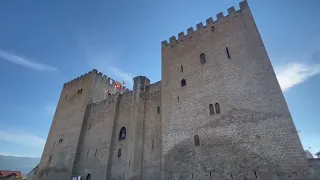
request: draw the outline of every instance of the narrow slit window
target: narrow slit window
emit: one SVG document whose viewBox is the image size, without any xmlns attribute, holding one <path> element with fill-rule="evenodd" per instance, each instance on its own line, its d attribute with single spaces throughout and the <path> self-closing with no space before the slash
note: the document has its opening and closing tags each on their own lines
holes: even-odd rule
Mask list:
<svg viewBox="0 0 320 180">
<path fill-rule="evenodd" d="M 177 100 L 179 103 L 179 97 L 178 95 Z"/>
<path fill-rule="evenodd" d="M 256 180 L 257 178 L 257 174 L 255 170 L 254 172 Z"/>
<path fill-rule="evenodd" d="M 157 109 L 158 114 L 160 114 L 160 106 L 158 106 Z"/>
<path fill-rule="evenodd" d="M 49 159 L 48 163 L 51 163 L 52 156 L 50 156 Z"/>
<path fill-rule="evenodd" d="M 206 58 L 204 53 L 200 54 L 200 60 L 201 64 L 207 63 L 206 62 Z"/>
<path fill-rule="evenodd" d="M 231 59 L 228 47 L 226 47 L 226 52 L 228 59 Z"/>
<path fill-rule="evenodd" d="M 215 27 L 213 25 L 212 27 L 212 31 L 215 31 Z"/>
<path fill-rule="evenodd" d="M 200 144 L 199 136 L 197 134 L 196 136 L 195 134 L 194 139 L 195 146 L 199 146 Z"/>
<path fill-rule="evenodd" d="M 183 65 L 181 65 L 181 72 L 183 72 Z"/>
<path fill-rule="evenodd" d="M 217 114 L 220 114 L 220 107 L 219 103 L 215 103 L 215 109 Z"/>
<path fill-rule="evenodd" d="M 213 104 L 211 104 L 209 105 L 210 115 L 213 115 L 214 113 L 214 109 Z"/>
<path fill-rule="evenodd" d="M 95 151 L 95 158 L 97 154 L 97 148 Z"/>
<path fill-rule="evenodd" d="M 120 147 L 118 150 L 118 157 L 121 157 L 121 151 L 122 151 Z"/>
<path fill-rule="evenodd" d="M 53 148 L 55 146 L 55 142 L 54 141 Z"/>
<path fill-rule="evenodd" d="M 87 150 L 87 158 L 89 154 L 89 150 Z"/>
<path fill-rule="evenodd" d="M 154 138 L 152 141 L 152 151 L 154 148 Z"/>
<path fill-rule="evenodd" d="M 89 128 L 87 129 L 91 129 L 91 124 L 89 124 Z"/>
<path fill-rule="evenodd" d="M 186 86 L 186 80 L 184 79 L 181 80 L 181 84 L 182 88 L 184 86 Z"/>
</svg>

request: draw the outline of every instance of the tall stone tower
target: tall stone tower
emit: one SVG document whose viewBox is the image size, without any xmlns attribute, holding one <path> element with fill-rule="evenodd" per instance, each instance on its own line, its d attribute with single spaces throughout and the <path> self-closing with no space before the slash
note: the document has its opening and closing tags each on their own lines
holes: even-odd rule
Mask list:
<svg viewBox="0 0 320 180">
<path fill-rule="evenodd" d="M 106 92 L 109 91 L 111 95 L 115 93 L 115 81 L 103 75 L 96 70 L 93 70 L 69 82 L 64 84 L 56 110 L 51 126 L 45 146 L 38 169 L 37 179 L 41 180 L 44 179 L 70 179 L 74 165 L 81 131 L 84 122 L 83 120 L 85 115 L 86 105 L 105 99 L 107 95 Z M 124 87 L 122 87 L 120 94 L 128 90 Z"/>
<path fill-rule="evenodd" d="M 169 43 L 166 41 L 162 42 L 162 82 L 161 86 L 162 128 L 162 180 L 193 179 L 262 179 L 268 180 L 279 179 L 302 179 L 307 173 L 307 164 L 299 138 L 286 103 L 265 48 L 250 10 L 246 1 L 242 1 L 240 5 L 240 9 L 236 11 L 234 7 L 229 8 L 227 17 L 221 13 L 217 14 L 217 20 L 208 19 L 205 26 L 201 23 L 196 25 L 196 30 L 189 28 L 186 35 L 182 32 L 176 37 L 171 37 Z"/>
</svg>

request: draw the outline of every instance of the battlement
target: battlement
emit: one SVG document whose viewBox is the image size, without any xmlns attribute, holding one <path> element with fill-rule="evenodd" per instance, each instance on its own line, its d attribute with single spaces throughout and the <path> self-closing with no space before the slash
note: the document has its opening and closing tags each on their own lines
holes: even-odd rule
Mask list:
<svg viewBox="0 0 320 180">
<path fill-rule="evenodd" d="M 187 34 L 185 35 L 183 31 L 178 34 L 178 40 L 175 35 L 169 38 L 169 44 L 167 40 L 162 41 L 162 47 L 171 47 L 175 45 L 176 44 L 178 44 L 183 41 L 189 39 L 193 38 L 192 37 L 195 33 L 204 29 L 211 28 L 210 31 L 214 31 L 216 25 L 220 24 L 221 21 L 223 23 L 226 18 L 231 17 L 235 14 L 235 13 L 240 12 L 244 9 L 250 9 L 246 0 L 245 0 L 239 3 L 240 9 L 236 11 L 234 6 L 228 8 L 228 15 L 224 16 L 223 12 L 216 14 L 217 20 L 215 21 L 214 22 L 212 17 L 211 17 L 206 20 L 206 22 L 205 27 L 202 22 L 198 23 L 196 26 L 196 31 L 194 31 L 193 27 L 188 28 L 187 30 Z"/>
<path fill-rule="evenodd" d="M 109 96 L 105 99 L 100 101 L 98 101 L 94 103 L 89 104 L 87 104 L 93 108 L 97 107 L 103 104 L 109 105 L 110 104 L 111 104 L 116 101 L 116 99 L 121 95 L 118 91 L 117 93 L 108 95 Z"/>
<path fill-rule="evenodd" d="M 95 75 L 99 77 L 97 78 L 101 78 L 110 85 L 114 87 L 117 81 L 107 76 L 95 69 L 94 69 L 90 71 L 89 72 L 82 75 L 66 83 L 65 82 L 63 87 L 66 88 L 72 87 L 73 84 L 78 83 L 82 80 L 83 80 L 89 77 Z M 121 84 L 122 85 L 120 91 L 123 92 L 128 91 L 130 90 Z"/>
<path fill-rule="evenodd" d="M 105 99 L 100 101 L 98 101 L 94 103 L 89 104 L 87 104 L 93 108 L 99 107 L 101 105 L 109 105 L 114 103 L 117 99 L 119 97 L 126 99 L 128 99 L 133 96 L 132 95 L 133 91 L 127 90 L 129 91 L 126 91 L 122 94 L 121 95 L 118 91 L 117 93 L 108 95 L 109 96 Z"/>
</svg>

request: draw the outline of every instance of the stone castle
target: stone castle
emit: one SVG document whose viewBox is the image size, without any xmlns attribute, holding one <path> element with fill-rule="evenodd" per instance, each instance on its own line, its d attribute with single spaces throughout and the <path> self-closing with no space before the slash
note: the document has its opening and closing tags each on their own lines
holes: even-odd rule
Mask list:
<svg viewBox="0 0 320 180">
<path fill-rule="evenodd" d="M 260 180 L 307 179 L 309 173 L 307 161 L 297 132 L 265 48 L 247 2 L 243 0 L 238 11 L 234 7 L 228 8 L 228 15 L 217 14 L 217 20 L 207 19 L 205 26 L 201 23 L 196 25 L 196 30 L 189 28 L 186 35 L 182 32 L 176 37 L 171 37 L 169 42 L 163 40 L 161 47 L 162 74 L 161 81 L 151 84 L 147 77 L 139 76 L 134 78 L 132 91 L 123 87 L 119 90 L 115 90 L 114 81 L 96 70 L 91 71 L 69 82 L 64 84 L 38 169 L 33 179 L 40 180 L 161 180 L 203 180 L 256 179 Z M 111 94 L 106 94 L 107 89 Z"/>
</svg>

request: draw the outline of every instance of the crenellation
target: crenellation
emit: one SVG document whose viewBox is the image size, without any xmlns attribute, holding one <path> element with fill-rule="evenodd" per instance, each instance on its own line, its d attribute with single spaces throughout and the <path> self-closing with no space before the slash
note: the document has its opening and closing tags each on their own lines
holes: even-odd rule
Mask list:
<svg viewBox="0 0 320 180">
<path fill-rule="evenodd" d="M 203 23 L 201 22 L 197 24 L 196 27 L 197 30 L 203 29 Z"/>
<path fill-rule="evenodd" d="M 176 38 L 177 37 L 173 36 L 171 38 L 170 36 L 169 42 L 170 40 L 170 44 L 175 44 L 176 42 Z"/>
<path fill-rule="evenodd" d="M 213 18 L 211 17 L 207 19 L 206 22 L 207 26 L 214 24 Z"/>
<path fill-rule="evenodd" d="M 98 72 L 98 70 L 97 69 L 93 69 L 93 70 L 88 73 L 90 73 L 97 74 Z"/>
<path fill-rule="evenodd" d="M 240 8 L 237 12 L 234 6 L 231 7 L 227 9 L 228 13 L 229 14 L 225 16 L 223 12 L 216 14 L 216 21 L 214 21 L 212 17 L 208 18 L 205 25 L 201 22 L 196 25 L 196 31 L 191 27 L 187 29 L 187 35 L 184 34 L 183 31 L 178 34 L 178 38 L 177 40 L 175 36 L 172 36 L 169 40 L 169 42 L 165 40 L 166 41 L 162 41 L 162 47 L 175 47 L 176 44 L 179 44 L 179 42 L 186 38 L 193 39 L 193 34 L 196 32 L 203 36 L 207 33 L 213 32 L 216 27 L 212 26 L 216 24 L 217 24 L 217 26 L 225 27 L 223 25 L 229 17 L 231 17 L 235 15 L 235 13 L 237 13 L 241 12 L 241 9 L 244 9 L 249 8 L 249 7 L 246 1 L 242 1 L 244 2 L 240 2 Z M 209 27 L 210 28 L 214 28 L 209 31 L 198 31 L 201 29 L 205 29 Z"/>
<path fill-rule="evenodd" d="M 228 9 L 228 14 L 231 15 L 233 13 L 235 13 L 235 7 L 233 6 L 229 8 Z"/>
<path fill-rule="evenodd" d="M 90 75 L 95 71 L 91 70 L 93 71 L 89 71 L 89 72 L 82 75 L 68 82 L 64 83 L 64 87 L 63 85 L 64 88 L 68 88 L 72 87 L 73 84 L 76 84 L 85 79 L 89 77 L 90 77 Z"/>
<path fill-rule="evenodd" d="M 216 16 L 218 21 L 224 18 L 224 13 L 222 12 L 218 13 Z"/>
<path fill-rule="evenodd" d="M 248 4 L 246 0 L 243 1 L 239 3 L 240 9 L 248 9 L 249 8 Z"/>
<path fill-rule="evenodd" d="M 164 47 L 168 46 L 168 42 L 169 41 L 166 40 L 162 41 L 161 45 L 162 43 L 162 47 Z"/>
<path fill-rule="evenodd" d="M 180 40 L 184 38 L 185 36 L 183 31 L 179 33 L 178 36 L 178 40 Z"/>
</svg>

